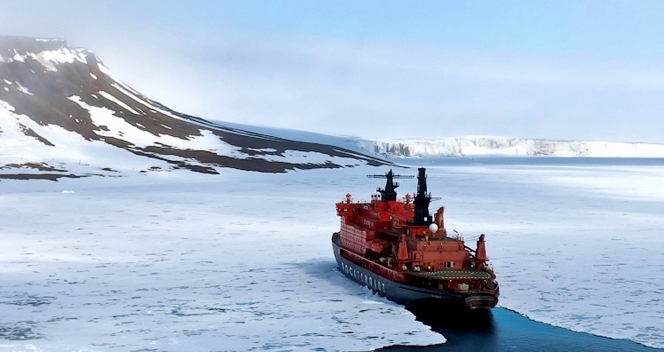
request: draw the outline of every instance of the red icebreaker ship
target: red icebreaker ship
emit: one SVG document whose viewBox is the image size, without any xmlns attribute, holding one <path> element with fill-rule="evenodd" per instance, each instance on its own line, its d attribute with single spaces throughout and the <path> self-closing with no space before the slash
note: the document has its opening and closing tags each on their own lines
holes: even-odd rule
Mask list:
<svg viewBox="0 0 664 352">
<path fill-rule="evenodd" d="M 336 204 L 337 215 L 341 218 L 341 230 L 332 234 L 332 245 L 339 269 L 348 277 L 393 301 L 407 305 L 415 301 L 426 298 L 435 298 L 453 300 L 471 309 L 483 308 L 488 310 L 498 303 L 499 289 L 493 269 L 487 263 L 484 234 L 480 235 L 474 248 L 467 247 L 459 233 L 448 234 L 444 226 L 444 207 L 440 207 L 432 218 L 428 209 L 432 196 L 427 191 L 425 168 L 418 168 L 417 194 L 413 199 L 408 193 L 402 201 L 397 199 L 395 178 L 413 178 L 409 176 L 394 175 L 391 170 L 386 175 L 368 175 L 373 178 L 387 178 L 385 189 L 379 189 L 370 202 L 353 202 L 350 194 L 346 194 L 346 200 Z"/>
</svg>

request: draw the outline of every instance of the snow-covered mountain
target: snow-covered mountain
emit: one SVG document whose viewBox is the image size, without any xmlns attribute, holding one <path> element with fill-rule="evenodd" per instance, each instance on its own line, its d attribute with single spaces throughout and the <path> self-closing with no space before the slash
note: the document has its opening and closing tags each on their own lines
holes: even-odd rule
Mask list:
<svg viewBox="0 0 664 352">
<path fill-rule="evenodd" d="M 392 140 L 370 141 L 352 137 L 337 137 L 305 132 L 235 124 L 198 118 L 177 112 L 148 98 L 117 79 L 90 50 L 68 48 L 65 41 L 0 36 L 0 178 L 39 178 L 52 179 L 93 175 L 115 176 L 127 172 L 151 172 L 181 169 L 214 174 L 225 168 L 266 172 L 281 172 L 298 169 L 327 168 L 386 164 L 382 157 L 424 157 L 497 155 L 510 156 L 525 155 L 637 157 L 664 157 L 664 145 L 656 144 L 538 140 L 501 137 L 470 137 L 435 140 Z"/>
<path fill-rule="evenodd" d="M 504 137 L 464 137 L 460 138 L 449 138 L 437 140 L 392 140 L 374 141 L 358 140 L 358 145 L 366 151 L 379 154 L 388 157 L 430 157 L 453 156 L 483 156 L 488 155 L 511 156 L 532 156 L 537 155 L 560 156 L 609 157 L 647 157 L 660 158 L 664 157 L 664 144 L 627 143 L 621 142 L 567 141 L 528 139 Z"/>
<path fill-rule="evenodd" d="M 293 140 L 216 124 L 206 120 L 176 112 L 136 91 L 116 78 L 90 50 L 69 48 L 65 41 L 0 36 L 0 173 L 6 177 L 42 178 L 77 177 L 90 174 L 113 175 L 127 171 L 145 172 L 184 169 L 206 173 L 218 173 L 222 167 L 265 172 L 282 172 L 295 169 L 332 168 L 362 165 L 381 165 L 384 161 L 360 152 L 318 142 Z"/>
</svg>

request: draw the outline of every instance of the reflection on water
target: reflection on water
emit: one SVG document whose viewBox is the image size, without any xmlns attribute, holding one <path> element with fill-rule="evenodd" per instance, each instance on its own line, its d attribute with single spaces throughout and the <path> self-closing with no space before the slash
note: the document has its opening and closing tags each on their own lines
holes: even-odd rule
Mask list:
<svg viewBox="0 0 664 352">
<path fill-rule="evenodd" d="M 394 346 L 381 349 L 376 351 L 534 351 L 538 352 L 547 351 L 557 352 L 570 351 L 632 351 L 651 352 L 664 350 L 649 348 L 627 340 L 616 340 L 583 333 L 576 332 L 533 321 L 512 311 L 502 308 L 496 308 L 492 310 L 470 310 L 439 300 L 433 299 L 419 301 L 407 307 L 420 321 L 429 326 L 432 330 L 442 334 L 447 339 L 446 343 L 434 346 L 418 347 Z"/>
</svg>

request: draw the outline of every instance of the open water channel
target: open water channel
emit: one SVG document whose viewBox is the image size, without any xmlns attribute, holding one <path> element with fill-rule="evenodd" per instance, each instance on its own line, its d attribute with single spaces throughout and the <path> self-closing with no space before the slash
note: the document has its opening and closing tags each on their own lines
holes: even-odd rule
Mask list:
<svg viewBox="0 0 664 352">
<path fill-rule="evenodd" d="M 487 352 L 518 351 L 556 352 L 581 351 L 598 351 L 655 352 L 664 350 L 644 346 L 629 340 L 614 339 L 573 331 L 550 325 L 533 321 L 513 311 L 503 308 L 496 308 L 490 311 L 485 310 L 473 311 L 463 310 L 438 304 L 430 305 L 426 304 L 409 307 L 410 311 L 416 315 L 417 319 L 430 326 L 433 330 L 442 334 L 447 339 L 447 343 L 431 346 L 422 347 L 404 346 L 395 346 L 378 349 L 377 351 L 391 352 L 414 351 L 428 352 L 447 351 L 483 351 Z"/>
</svg>

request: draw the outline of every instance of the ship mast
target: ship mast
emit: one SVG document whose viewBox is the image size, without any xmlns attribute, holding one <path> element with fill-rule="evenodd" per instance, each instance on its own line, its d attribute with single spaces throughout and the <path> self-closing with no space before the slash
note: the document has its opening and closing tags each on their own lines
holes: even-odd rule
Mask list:
<svg viewBox="0 0 664 352">
<path fill-rule="evenodd" d="M 396 201 L 397 197 L 396 188 L 400 187 L 398 182 L 394 182 L 394 179 L 404 179 L 413 178 L 413 176 L 401 175 L 394 175 L 392 169 L 384 175 L 376 175 L 378 174 L 371 175 L 367 175 L 368 178 L 386 178 L 386 184 L 384 189 L 378 188 L 377 187 L 377 191 L 381 194 L 381 201 L 385 202 L 390 201 Z"/>
</svg>

